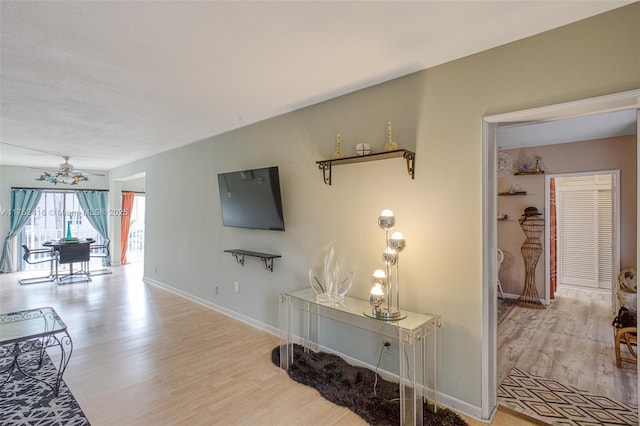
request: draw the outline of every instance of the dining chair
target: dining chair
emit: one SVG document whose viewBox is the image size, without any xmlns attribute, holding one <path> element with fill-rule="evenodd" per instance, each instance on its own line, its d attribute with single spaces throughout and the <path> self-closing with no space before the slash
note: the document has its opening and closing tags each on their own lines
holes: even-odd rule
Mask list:
<svg viewBox="0 0 640 426">
<path fill-rule="evenodd" d="M 109 246 L 110 244 L 110 239 L 105 239 L 103 244 L 92 244 L 90 247 L 90 258 L 99 258 L 103 260 L 104 268 L 95 270 L 89 270 L 89 275 L 98 275 L 111 274 L 112 272 L 109 268 L 105 266 L 109 264 L 110 254 Z"/>
<path fill-rule="evenodd" d="M 54 271 L 54 264 L 57 260 L 57 254 L 55 250 L 47 248 L 37 249 L 29 249 L 28 245 L 23 244 L 22 247 L 24 252 L 23 259 L 27 264 L 34 265 L 49 262 L 50 266 L 50 271 L 48 276 L 19 279 L 19 283 L 22 285 L 34 284 L 48 282 L 53 282 L 56 278 Z"/>
</svg>

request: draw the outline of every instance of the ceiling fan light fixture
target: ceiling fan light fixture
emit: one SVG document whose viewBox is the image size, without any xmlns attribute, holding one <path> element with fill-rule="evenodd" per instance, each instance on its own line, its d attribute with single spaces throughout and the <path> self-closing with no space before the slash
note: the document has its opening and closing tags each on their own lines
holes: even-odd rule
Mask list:
<svg viewBox="0 0 640 426">
<path fill-rule="evenodd" d="M 74 185 L 80 182 L 84 181 L 88 181 L 88 176 L 78 173 L 77 173 L 72 176 L 67 173 L 56 173 L 54 174 L 45 172 L 40 176 L 34 180 L 41 181 L 45 181 L 54 184 L 54 185 L 59 183 L 62 184 Z"/>
<path fill-rule="evenodd" d="M 81 182 L 88 181 L 89 179 L 89 175 L 98 176 L 104 176 L 104 173 L 83 172 L 79 170 L 75 170 L 72 164 L 69 164 L 69 156 L 65 156 L 61 157 L 64 158 L 64 163 L 60 164 L 57 170 L 43 170 L 34 169 L 42 173 L 36 180 L 48 182 L 56 185 L 60 183 L 67 185 L 76 185 Z"/>
<path fill-rule="evenodd" d="M 48 172 L 43 172 L 39 178 L 36 178 L 37 181 L 45 181 L 55 185 L 59 183 L 70 185 L 75 185 L 83 181 L 88 181 L 88 176 L 81 172 L 74 170 L 72 165 L 68 163 L 69 157 L 67 156 L 63 156 L 65 163 L 59 164 L 59 169 L 55 172 L 50 173 Z"/>
</svg>

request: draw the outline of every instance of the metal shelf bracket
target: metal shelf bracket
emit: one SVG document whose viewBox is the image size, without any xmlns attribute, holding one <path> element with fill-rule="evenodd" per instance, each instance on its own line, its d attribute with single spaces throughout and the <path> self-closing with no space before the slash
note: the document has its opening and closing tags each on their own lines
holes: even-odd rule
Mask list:
<svg viewBox="0 0 640 426">
<path fill-rule="evenodd" d="M 264 266 L 269 272 L 273 272 L 274 267 L 273 263 L 273 259 L 282 257 L 280 255 L 274 254 L 256 252 L 244 250 L 236 249 L 231 249 L 229 250 L 224 250 L 224 252 L 230 253 L 236 260 L 238 264 L 244 267 L 245 260 L 245 256 L 254 257 L 259 258 Z"/>
</svg>

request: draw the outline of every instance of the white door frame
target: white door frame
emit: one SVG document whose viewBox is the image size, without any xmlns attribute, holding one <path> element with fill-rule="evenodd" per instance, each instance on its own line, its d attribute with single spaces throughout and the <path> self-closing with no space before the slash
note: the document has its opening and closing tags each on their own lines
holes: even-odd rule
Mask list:
<svg viewBox="0 0 640 426">
<path fill-rule="evenodd" d="M 497 407 L 497 267 L 495 260 L 495 255 L 497 248 L 497 189 L 496 160 L 497 154 L 496 131 L 501 124 L 520 122 L 534 122 L 549 121 L 622 110 L 637 109 L 639 118 L 637 126 L 640 130 L 640 89 L 526 110 L 484 117 L 482 121 L 483 179 L 482 217 L 483 225 L 483 259 L 482 288 L 483 306 L 482 331 L 482 395 L 481 418 L 489 420 L 493 415 Z M 637 199 L 640 204 L 640 173 L 637 173 Z M 640 149 L 638 149 L 638 136 L 636 136 L 637 165 L 640 158 Z M 636 233 L 637 245 L 640 249 L 640 234 Z M 640 250 L 637 250 L 637 265 L 640 265 Z M 640 207 L 636 219 L 639 223 Z M 640 372 L 640 363 L 637 370 Z"/>
<path fill-rule="evenodd" d="M 612 232 L 613 244 L 612 273 L 611 309 L 613 313 L 616 309 L 615 302 L 615 283 L 620 270 L 620 225 L 621 215 L 619 207 L 620 205 L 620 193 L 619 189 L 620 181 L 620 170 L 606 170 L 602 171 L 595 171 L 568 173 L 558 173 L 545 175 L 545 211 L 548 211 L 550 200 L 549 184 L 551 178 L 600 175 L 613 175 L 613 187 L 614 191 L 613 198 L 613 223 L 614 227 Z M 550 304 L 550 239 L 550 232 L 545 232 L 545 297 L 545 305 Z M 550 230 L 550 218 L 548 214 L 545 214 L 545 230 Z"/>
</svg>

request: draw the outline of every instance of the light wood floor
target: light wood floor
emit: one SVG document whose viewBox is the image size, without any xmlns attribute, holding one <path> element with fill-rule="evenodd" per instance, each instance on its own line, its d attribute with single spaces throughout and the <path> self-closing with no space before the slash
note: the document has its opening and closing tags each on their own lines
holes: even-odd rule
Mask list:
<svg viewBox="0 0 640 426">
<path fill-rule="evenodd" d="M 552 305 L 544 310 L 516 307 L 498 327 L 498 384 L 502 381 L 513 367 L 578 388 L 597 395 L 607 396 L 615 400 L 638 406 L 637 366 L 624 362 L 622 368 L 616 368 L 615 361 L 612 322 L 614 314 L 610 311 L 610 295 L 606 293 L 568 288 L 560 288 Z"/>
<path fill-rule="evenodd" d="M 273 425 L 364 425 L 362 419 L 347 409 L 326 401 L 314 389 L 292 382 L 284 372 L 270 362 L 270 352 L 278 343 L 278 338 L 156 287 L 143 283 L 141 265 L 130 265 L 126 267 L 115 267 L 112 275 L 94 277 L 93 282 L 58 286 L 51 284 L 19 285 L 17 281 L 24 273 L 0 275 L 0 313 L 43 306 L 53 306 L 66 323 L 74 343 L 74 350 L 64 379 L 93 425 Z M 500 410 L 492 424 L 517 426 L 532 424 Z M 465 418 L 471 426 L 484 423 Z"/>
</svg>

